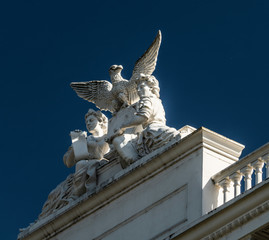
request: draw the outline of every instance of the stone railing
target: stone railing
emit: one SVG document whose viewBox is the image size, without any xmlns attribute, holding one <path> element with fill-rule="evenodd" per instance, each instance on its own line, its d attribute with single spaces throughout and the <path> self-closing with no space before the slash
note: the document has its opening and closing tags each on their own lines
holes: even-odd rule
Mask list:
<svg viewBox="0 0 269 240">
<path fill-rule="evenodd" d="M 269 143 L 266 144 L 250 154 L 246 156 L 230 166 L 213 176 L 212 179 L 216 186 L 219 186 L 223 191 L 223 203 L 224 203 L 246 191 L 250 189 L 260 183 L 265 179 L 269 177 Z"/>
</svg>

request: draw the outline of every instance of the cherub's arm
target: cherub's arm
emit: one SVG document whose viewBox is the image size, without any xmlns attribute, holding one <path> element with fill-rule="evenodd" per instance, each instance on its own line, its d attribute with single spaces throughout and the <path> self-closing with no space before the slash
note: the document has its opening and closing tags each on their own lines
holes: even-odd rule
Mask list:
<svg viewBox="0 0 269 240">
<path fill-rule="evenodd" d="M 138 115 L 136 115 L 128 121 L 123 124 L 120 129 L 116 129 L 115 131 L 115 135 L 122 135 L 124 131 L 128 128 L 135 127 L 139 125 L 144 124 L 147 120 L 148 118 L 144 116 Z"/>
<path fill-rule="evenodd" d="M 115 135 L 122 135 L 125 130 L 125 129 L 138 126 L 139 125 L 143 125 L 147 122 L 151 115 L 152 111 L 152 102 L 150 98 L 148 97 L 143 97 L 138 103 L 138 109 L 136 113 L 133 118 L 131 118 L 125 122 L 123 124 L 120 129 L 117 129 L 115 133 Z"/>
</svg>

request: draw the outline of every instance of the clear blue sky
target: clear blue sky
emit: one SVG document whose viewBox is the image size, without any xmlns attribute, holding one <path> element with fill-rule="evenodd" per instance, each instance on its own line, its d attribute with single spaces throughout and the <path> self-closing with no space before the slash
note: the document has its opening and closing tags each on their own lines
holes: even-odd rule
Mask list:
<svg viewBox="0 0 269 240">
<path fill-rule="evenodd" d="M 1 123 L 1 157 L 0 240 L 16 239 L 18 228 L 27 226 L 36 219 L 50 191 L 75 169 L 67 169 L 62 162 L 62 157 L 70 144 L 69 131 L 76 129 L 85 129 L 84 116 L 91 104 L 79 98 L 69 86 L 70 82 L 109 79 L 108 68 L 113 64 L 120 64 L 124 66 L 123 77 L 130 78 L 135 61 L 142 55 L 154 38 L 158 30 L 162 31 L 163 39 L 155 74 L 161 85 L 161 98 L 165 107 L 168 125 L 179 128 L 187 124 L 197 128 L 203 126 L 245 145 L 244 156 L 267 142 L 269 138 L 268 109 L 269 83 L 269 1 L 232 0 L 220 1 L 211 0 L 165 1 L 79 1 L 33 1 L 1 1 L 0 8 L 0 35 Z"/>
</svg>

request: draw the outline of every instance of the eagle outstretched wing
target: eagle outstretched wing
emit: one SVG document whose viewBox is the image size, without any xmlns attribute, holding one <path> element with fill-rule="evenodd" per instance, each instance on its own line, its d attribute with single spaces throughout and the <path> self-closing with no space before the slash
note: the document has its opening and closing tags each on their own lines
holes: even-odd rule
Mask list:
<svg viewBox="0 0 269 240">
<path fill-rule="evenodd" d="M 133 71 L 131 79 L 129 80 L 128 93 L 128 99 L 130 104 L 132 104 L 138 101 L 139 99 L 137 92 L 137 90 L 136 79 L 139 78 L 141 73 L 145 74 L 146 75 L 151 75 L 154 71 L 156 66 L 158 54 L 161 43 L 161 31 L 159 30 L 154 40 L 150 46 L 146 51 L 136 62 Z"/>
<path fill-rule="evenodd" d="M 154 71 L 156 66 L 158 54 L 161 43 L 161 31 L 159 30 L 154 40 L 150 46 L 142 56 L 136 61 L 130 81 L 135 81 L 137 77 L 138 78 L 139 78 L 141 73 L 145 74 L 146 75 L 151 75 Z"/>
<path fill-rule="evenodd" d="M 96 81 L 82 82 L 73 82 L 69 85 L 74 89 L 78 96 L 86 100 L 95 104 L 99 109 L 103 110 L 107 110 L 111 112 L 113 112 L 119 107 L 115 105 L 119 101 L 115 101 L 115 96 L 111 93 L 112 88 L 112 84 L 109 82 L 105 80 L 94 80 Z"/>
</svg>

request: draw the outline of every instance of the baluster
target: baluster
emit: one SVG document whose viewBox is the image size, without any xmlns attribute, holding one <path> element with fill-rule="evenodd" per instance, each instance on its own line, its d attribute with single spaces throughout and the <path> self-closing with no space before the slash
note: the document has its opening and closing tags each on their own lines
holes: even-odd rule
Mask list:
<svg viewBox="0 0 269 240">
<path fill-rule="evenodd" d="M 240 171 L 244 174 L 245 178 L 245 191 L 250 189 L 252 187 L 251 182 L 251 176 L 253 172 L 253 167 L 249 164 Z"/>
<path fill-rule="evenodd" d="M 261 182 L 262 182 L 262 170 L 264 163 L 264 162 L 261 158 L 257 158 L 259 159 L 257 160 L 253 163 L 253 167 L 255 168 L 255 185 L 256 185 Z"/>
<path fill-rule="evenodd" d="M 241 185 L 240 183 L 242 178 L 242 174 L 239 170 L 237 171 L 230 176 L 230 177 L 234 183 L 234 197 L 238 196 L 241 192 Z"/>
<path fill-rule="evenodd" d="M 262 159 L 266 164 L 266 178 L 268 178 L 269 176 L 269 154 L 266 154 L 266 155 L 262 157 Z"/>
<path fill-rule="evenodd" d="M 223 191 L 223 199 L 224 203 L 226 203 L 228 199 L 229 190 L 231 179 L 230 181 L 229 177 L 227 177 L 218 184 L 222 187 Z"/>
</svg>

